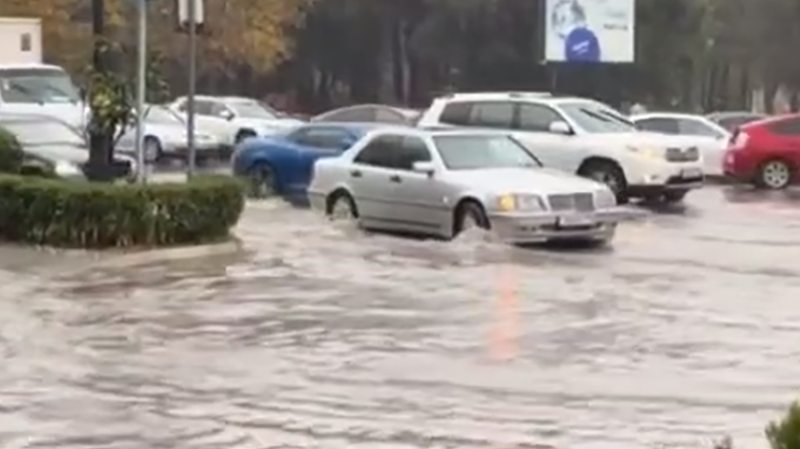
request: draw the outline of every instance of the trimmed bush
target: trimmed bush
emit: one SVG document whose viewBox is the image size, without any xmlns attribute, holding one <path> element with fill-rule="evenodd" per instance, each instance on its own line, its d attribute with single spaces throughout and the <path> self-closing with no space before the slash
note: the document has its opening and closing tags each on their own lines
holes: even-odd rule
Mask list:
<svg viewBox="0 0 800 449">
<path fill-rule="evenodd" d="M 0 129 L 0 173 L 19 173 L 22 165 L 23 164 L 24 154 L 21 146 L 13 134 L 1 128 Z"/>
<path fill-rule="evenodd" d="M 240 181 L 227 176 L 203 176 L 186 183 L 135 185 L 80 182 L 0 174 L 0 238 L 9 241 L 48 246 L 77 248 L 148 247 L 208 243 L 226 238 L 231 228 L 237 223 L 244 208 L 244 188 Z"/>
</svg>

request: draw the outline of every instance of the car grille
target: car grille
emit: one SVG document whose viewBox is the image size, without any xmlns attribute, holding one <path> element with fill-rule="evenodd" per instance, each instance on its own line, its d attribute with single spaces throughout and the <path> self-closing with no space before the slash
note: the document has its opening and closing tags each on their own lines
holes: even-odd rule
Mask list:
<svg viewBox="0 0 800 449">
<path fill-rule="evenodd" d="M 551 210 L 556 212 L 567 211 L 589 212 L 594 211 L 594 199 L 592 193 L 580 193 L 578 194 L 560 194 L 548 196 L 548 200 Z"/>
<path fill-rule="evenodd" d="M 666 155 L 667 161 L 672 162 L 693 162 L 699 160 L 700 153 L 697 147 L 689 147 L 684 149 L 678 148 L 667 148 Z"/>
</svg>

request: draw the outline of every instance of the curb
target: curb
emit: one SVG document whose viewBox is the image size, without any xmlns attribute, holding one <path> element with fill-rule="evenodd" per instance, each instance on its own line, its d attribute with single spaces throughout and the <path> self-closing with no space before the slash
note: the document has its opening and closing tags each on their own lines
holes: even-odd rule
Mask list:
<svg viewBox="0 0 800 449">
<path fill-rule="evenodd" d="M 219 243 L 195 246 L 158 249 L 115 255 L 100 259 L 81 270 L 97 268 L 129 268 L 152 263 L 170 262 L 215 256 L 233 255 L 243 251 L 243 244 L 238 238 L 233 237 L 229 240 Z"/>
</svg>

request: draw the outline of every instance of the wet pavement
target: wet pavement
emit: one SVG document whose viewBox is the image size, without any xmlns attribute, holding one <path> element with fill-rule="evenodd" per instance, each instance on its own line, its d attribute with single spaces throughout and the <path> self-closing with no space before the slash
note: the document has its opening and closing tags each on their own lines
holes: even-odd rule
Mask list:
<svg viewBox="0 0 800 449">
<path fill-rule="evenodd" d="M 687 207 L 659 210 L 643 222 L 624 226 L 611 249 L 509 248 L 472 235 L 454 242 L 411 240 L 332 226 L 309 213 L 276 203 L 250 204 L 239 231 L 250 253 L 233 258 L 147 266 L 122 272 L 101 270 L 54 279 L 43 271 L 3 265 L 0 389 L 0 448 L 198 448 L 218 449 L 311 448 L 522 448 L 545 444 L 568 448 L 710 447 L 711 441 L 730 433 L 737 447 L 764 449 L 763 428 L 795 395 L 800 385 L 800 304 L 800 200 L 789 193 L 763 194 L 713 187 L 689 196 Z"/>
</svg>

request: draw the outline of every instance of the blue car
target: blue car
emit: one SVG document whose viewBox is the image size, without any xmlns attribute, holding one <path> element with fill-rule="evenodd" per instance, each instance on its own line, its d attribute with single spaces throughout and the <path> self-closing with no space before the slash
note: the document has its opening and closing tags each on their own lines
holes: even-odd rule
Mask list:
<svg viewBox="0 0 800 449">
<path fill-rule="evenodd" d="M 276 195 L 301 198 L 305 196 L 315 161 L 320 158 L 337 156 L 350 147 L 371 129 L 382 125 L 375 123 L 331 123 L 318 122 L 307 124 L 279 134 L 248 139 L 238 145 L 232 157 L 232 167 L 235 175 L 245 178 L 249 184 L 251 197 L 265 197 Z"/>
</svg>

